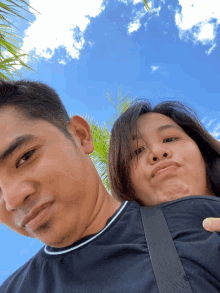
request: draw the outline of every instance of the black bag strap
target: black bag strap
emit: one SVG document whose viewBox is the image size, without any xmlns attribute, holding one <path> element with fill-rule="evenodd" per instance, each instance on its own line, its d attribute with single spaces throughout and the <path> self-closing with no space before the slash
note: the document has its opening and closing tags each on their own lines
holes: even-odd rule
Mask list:
<svg viewBox="0 0 220 293">
<path fill-rule="evenodd" d="M 160 205 L 156 206 L 141 206 L 140 208 L 143 225 L 146 238 L 149 250 L 152 265 L 153 269 L 156 279 L 158 287 L 160 293 L 193 293 L 188 278 L 186 275 L 181 262 L 168 227 L 165 219 Z"/>
</svg>

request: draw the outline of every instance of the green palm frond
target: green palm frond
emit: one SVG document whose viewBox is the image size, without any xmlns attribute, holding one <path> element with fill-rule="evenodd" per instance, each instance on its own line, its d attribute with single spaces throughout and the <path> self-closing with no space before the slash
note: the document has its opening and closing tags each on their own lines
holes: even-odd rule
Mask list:
<svg viewBox="0 0 220 293">
<path fill-rule="evenodd" d="M 112 115 L 108 121 L 105 123 L 108 125 L 111 127 L 112 127 L 114 123 L 121 115 L 123 113 L 128 109 L 131 104 L 136 98 L 137 97 L 132 97 L 131 93 L 129 92 L 122 96 L 122 92 L 123 88 L 122 86 L 120 90 L 118 86 L 118 93 L 117 100 L 115 101 L 113 101 L 113 99 L 110 93 L 108 92 L 106 92 L 107 97 L 110 102 L 116 110 L 117 112 L 116 114 Z"/>
<path fill-rule="evenodd" d="M 12 22 L 9 21 L 9 17 L 16 16 L 19 18 L 26 20 L 29 22 L 32 22 L 19 14 L 17 8 L 18 8 L 27 12 L 30 12 L 25 8 L 26 6 L 28 7 L 34 10 L 39 13 L 38 11 L 28 4 L 29 3 L 23 0 L 14 0 L 16 1 L 9 0 L 1 1 L 0 2 L 0 20 L 9 24 L 10 26 L 13 25 Z M 25 6 L 21 6 L 20 4 L 24 4 Z"/>
<path fill-rule="evenodd" d="M 110 139 L 110 132 L 107 128 L 106 124 L 103 125 L 105 126 L 101 126 L 96 122 L 93 121 L 95 120 L 87 115 L 80 115 L 87 121 L 90 126 L 93 139 L 94 147 L 94 151 L 90 156 L 102 181 L 103 184 L 109 193 L 111 194 L 108 176 L 107 167 L 108 155 Z M 124 113 L 134 99 L 129 92 L 122 97 L 122 87 L 120 91 L 118 87 L 118 96 L 116 101 L 114 101 L 111 95 L 107 92 L 106 94 L 109 100 L 113 105 L 117 112 L 116 114 L 109 118 L 108 124 L 112 127 L 116 119 L 123 113 Z"/>
<path fill-rule="evenodd" d="M 12 43 L 16 43 L 20 44 L 20 43 L 17 39 L 16 41 L 16 36 L 7 31 L 0 28 L 0 77 L 3 78 L 8 79 L 10 78 L 5 76 L 5 73 L 6 74 L 12 78 L 14 78 L 15 73 L 21 77 L 21 75 L 17 69 L 16 68 L 17 66 L 21 66 L 27 70 L 29 70 L 36 71 L 27 65 L 27 64 L 30 59 L 35 59 L 29 54 L 22 52 L 22 50 L 16 45 Z M 14 36 L 15 38 L 11 38 L 11 36 Z M 26 59 L 27 61 L 24 60 Z"/>
<path fill-rule="evenodd" d="M 0 77 L 5 79 L 9 79 L 9 77 L 13 79 L 15 74 L 21 77 L 23 76 L 20 73 L 15 67 L 21 66 L 28 70 L 36 71 L 27 65 L 28 61 L 36 59 L 29 54 L 27 54 L 20 49 L 21 43 L 18 39 L 21 39 L 17 35 L 13 33 L 15 29 L 12 29 L 13 23 L 8 19 L 16 17 L 30 21 L 25 18 L 21 15 L 19 13 L 17 9 L 28 11 L 23 5 L 22 6 L 19 4 L 24 4 L 26 6 L 35 10 L 34 8 L 29 5 L 26 1 L 22 0 L 5 0 L 4 2 L 0 0 L 0 23 L 0 40 Z"/>
<path fill-rule="evenodd" d="M 145 7 L 148 12 L 150 12 L 150 8 L 146 0 L 143 0 Z"/>
<path fill-rule="evenodd" d="M 105 126 L 100 126 L 96 121 L 95 123 L 93 118 L 88 116 L 89 115 L 81 115 L 89 124 L 90 126 L 93 139 L 94 146 L 94 150 L 92 154 L 90 156 L 104 185 L 110 194 L 110 188 L 108 179 L 107 166 L 107 161 L 108 153 L 110 138 L 110 133 L 107 128 L 105 124 L 103 125 Z"/>
</svg>

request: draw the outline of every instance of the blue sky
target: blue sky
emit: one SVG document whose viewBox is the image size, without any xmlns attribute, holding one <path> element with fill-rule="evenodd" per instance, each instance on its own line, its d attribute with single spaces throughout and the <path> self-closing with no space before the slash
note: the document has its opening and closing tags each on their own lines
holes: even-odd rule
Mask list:
<svg viewBox="0 0 220 293">
<path fill-rule="evenodd" d="M 102 125 L 116 112 L 106 96 L 106 90 L 117 98 L 118 87 L 123 87 L 122 94 L 131 93 L 133 97 L 149 99 L 155 106 L 159 101 L 170 100 L 179 100 L 194 109 L 206 128 L 216 139 L 220 139 L 220 46 L 220 0 L 209 0 L 206 4 L 200 0 L 156 0 L 149 2 L 151 9 L 151 14 L 147 13 L 141 0 L 94 0 L 74 1 L 62 0 L 62 7 L 60 1 L 46 0 L 29 0 L 30 5 L 41 13 L 33 15 L 23 13 L 33 24 L 14 18 L 14 23 L 18 28 L 22 43 L 21 47 L 27 53 L 31 53 L 38 61 L 30 61 L 29 65 L 33 67 L 36 73 L 20 69 L 24 78 L 41 81 L 56 89 L 64 103 L 70 115 L 83 115 L 87 114 Z M 40 241 L 19 235 L 0 224 L 1 243 L 0 284 L 16 270 L 33 256 L 43 245 Z"/>
</svg>

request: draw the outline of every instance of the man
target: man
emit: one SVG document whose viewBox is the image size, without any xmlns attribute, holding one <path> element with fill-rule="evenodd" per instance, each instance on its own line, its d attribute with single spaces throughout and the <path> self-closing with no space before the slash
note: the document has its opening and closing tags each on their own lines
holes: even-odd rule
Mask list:
<svg viewBox="0 0 220 293">
<path fill-rule="evenodd" d="M 140 215 L 139 206 L 133 202 L 120 202 L 110 196 L 104 187 L 89 156 L 94 149 L 89 125 L 84 119 L 78 116 L 69 117 L 60 99 L 54 90 L 41 83 L 24 81 L 8 82 L 1 80 L 0 85 L 0 222 L 20 234 L 38 239 L 46 245 L 31 259 L 7 279 L 0 287 L 0 293 L 51 292 L 103 292 L 107 293 L 114 292 L 145 292 L 158 293 Z"/>
</svg>

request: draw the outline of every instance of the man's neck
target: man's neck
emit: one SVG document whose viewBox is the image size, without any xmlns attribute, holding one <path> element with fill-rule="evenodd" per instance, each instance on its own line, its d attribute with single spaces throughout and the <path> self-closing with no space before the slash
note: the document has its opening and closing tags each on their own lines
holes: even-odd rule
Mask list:
<svg viewBox="0 0 220 293">
<path fill-rule="evenodd" d="M 100 196 L 98 199 L 96 207 L 96 211 L 92 218 L 92 220 L 86 230 L 81 237 L 82 238 L 89 235 L 95 234 L 102 230 L 105 227 L 108 220 L 114 213 L 118 210 L 122 203 L 120 202 L 112 196 L 104 189 L 103 192 L 104 192 L 104 196 Z"/>
</svg>

